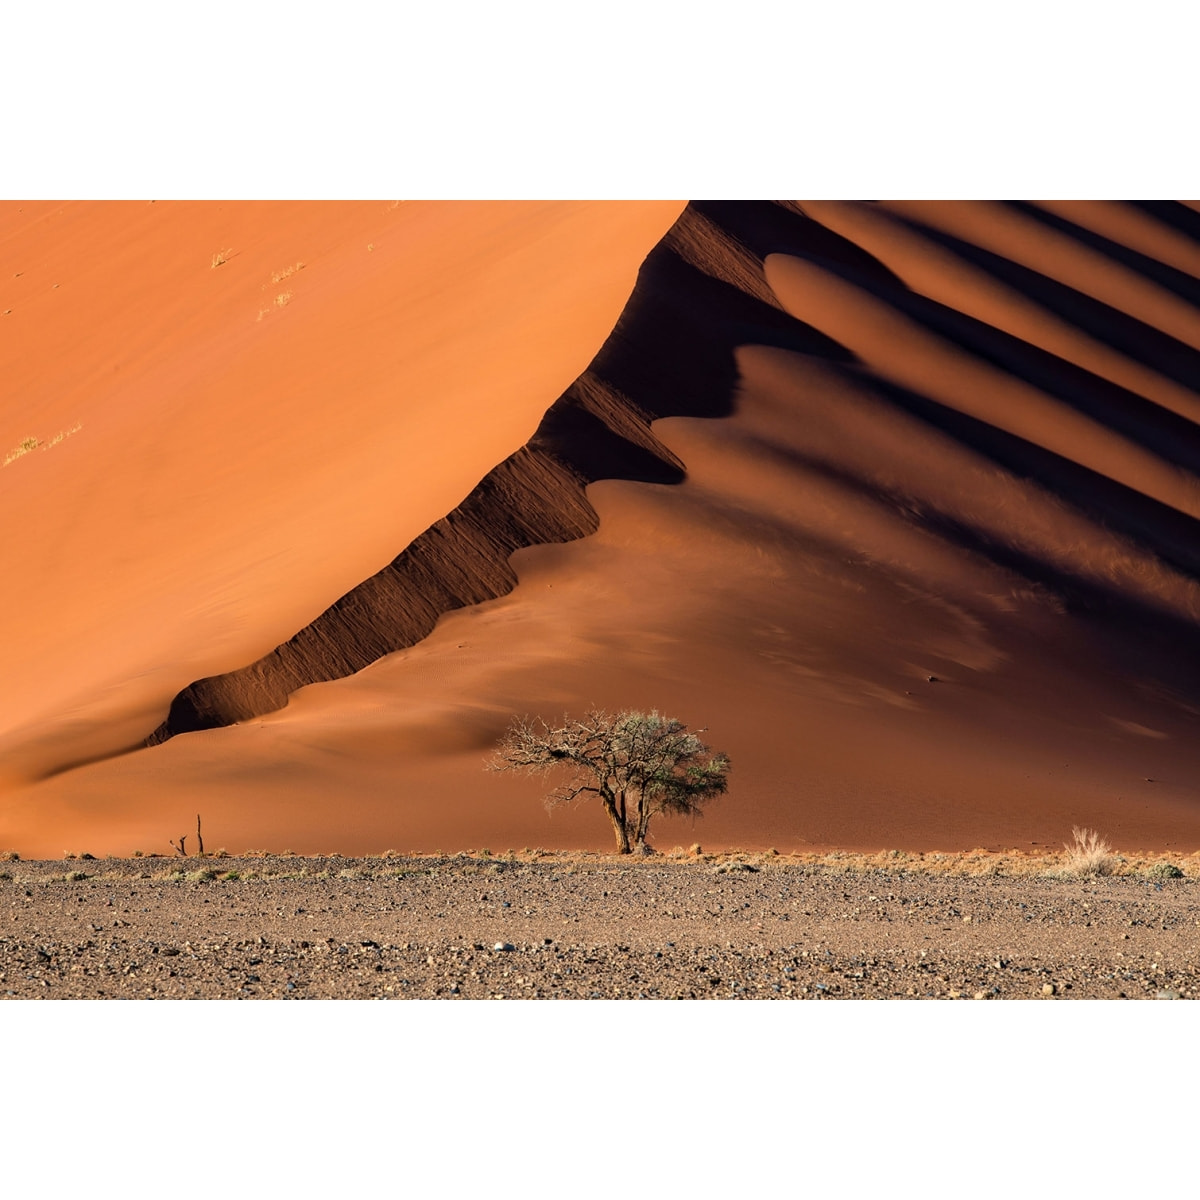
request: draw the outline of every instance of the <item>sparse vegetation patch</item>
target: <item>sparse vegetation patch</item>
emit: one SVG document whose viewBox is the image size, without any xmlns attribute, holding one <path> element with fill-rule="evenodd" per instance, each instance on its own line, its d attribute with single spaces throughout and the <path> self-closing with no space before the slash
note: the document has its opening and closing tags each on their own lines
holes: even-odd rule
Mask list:
<svg viewBox="0 0 1200 1200">
<path fill-rule="evenodd" d="M 60 431 L 45 441 L 35 436 L 29 436 L 25 438 L 15 447 L 6 454 L 2 465 L 6 467 L 19 459 L 36 450 L 45 451 L 57 446 L 82 428 L 82 424 L 78 423 L 69 429 Z"/>
</svg>

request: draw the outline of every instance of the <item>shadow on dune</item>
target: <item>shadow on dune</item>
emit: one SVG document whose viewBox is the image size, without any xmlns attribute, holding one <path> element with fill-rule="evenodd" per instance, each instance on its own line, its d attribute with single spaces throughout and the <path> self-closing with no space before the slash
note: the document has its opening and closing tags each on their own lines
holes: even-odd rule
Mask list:
<svg viewBox="0 0 1200 1200">
<path fill-rule="evenodd" d="M 427 636 L 442 613 L 505 595 L 517 582 L 508 558 L 521 547 L 581 538 L 595 531 L 598 521 L 583 489 L 600 478 L 673 485 L 684 478 L 685 466 L 653 435 L 651 421 L 668 416 L 718 418 L 731 415 L 739 381 L 734 350 L 743 345 L 769 346 L 825 359 L 867 383 L 889 402 L 1019 477 L 1029 479 L 1105 529 L 1121 532 L 1193 580 L 1200 576 L 1198 521 L 1032 443 L 863 372 L 849 349 L 782 311 L 766 283 L 762 259 L 776 252 L 809 259 L 868 289 L 924 326 L 1191 473 L 1200 465 L 1200 432 L 1187 420 L 1023 341 L 911 291 L 875 257 L 814 221 L 795 203 L 704 202 L 692 204 L 645 262 L 622 317 L 588 369 L 552 406 L 528 444 L 489 473 L 460 506 L 412 542 L 392 563 L 341 598 L 287 642 L 244 669 L 197 681 L 175 697 L 166 720 L 146 741 L 152 746 L 182 732 L 217 727 L 280 709 L 292 691 L 311 683 L 344 677 Z M 944 541 L 1050 590 L 1081 618 L 1099 623 L 1128 653 L 1173 688 L 1193 694 L 1200 660 L 1200 630 L 1130 594 L 976 529 L 929 505 L 914 514 L 910 502 L 829 462 L 802 460 L 797 465 L 828 473 L 913 520 Z M 1200 356 L 1184 345 L 1045 276 L 919 224 L 920 231 L 1095 336 L 1189 387 L 1200 381 Z"/>
<path fill-rule="evenodd" d="M 909 218 L 898 218 L 924 236 L 992 275 L 1090 336 L 1192 391 L 1200 391 L 1200 354 L 1189 346 L 1143 322 L 1034 270 L 947 233 Z"/>
<path fill-rule="evenodd" d="M 1142 200 L 1127 202 L 1132 206 L 1144 212 L 1169 227 L 1195 241 L 1200 242 L 1200 213 L 1176 201 Z"/>
<path fill-rule="evenodd" d="M 877 275 L 823 261 L 823 267 L 888 303 L 891 307 L 979 359 L 1061 401 L 1095 422 L 1102 424 L 1171 463 L 1193 473 L 1200 472 L 1200 428 L 1191 421 L 1149 399 L 972 316 L 913 291 L 896 280 L 881 280 Z"/>
<path fill-rule="evenodd" d="M 1058 232 L 1066 235 L 1171 292 L 1190 304 L 1200 305 L 1200 279 L 1076 224 L 1063 217 L 1027 202 L 1009 201 L 1008 206 Z"/>
</svg>

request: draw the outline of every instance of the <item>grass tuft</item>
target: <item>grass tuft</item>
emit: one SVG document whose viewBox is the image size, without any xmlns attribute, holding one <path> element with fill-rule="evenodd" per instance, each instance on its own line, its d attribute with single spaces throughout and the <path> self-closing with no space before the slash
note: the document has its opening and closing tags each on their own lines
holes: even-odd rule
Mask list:
<svg viewBox="0 0 1200 1200">
<path fill-rule="evenodd" d="M 1111 874 L 1114 864 L 1114 857 L 1111 845 L 1093 829 L 1073 827 L 1073 843 L 1064 843 L 1065 854 L 1060 868 L 1061 873 L 1073 876 L 1082 877 Z"/>
</svg>

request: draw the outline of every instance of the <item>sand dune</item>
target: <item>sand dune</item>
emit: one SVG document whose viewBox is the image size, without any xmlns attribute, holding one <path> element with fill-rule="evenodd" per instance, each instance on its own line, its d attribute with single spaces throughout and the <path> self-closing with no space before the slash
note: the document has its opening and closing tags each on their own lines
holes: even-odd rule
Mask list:
<svg viewBox="0 0 1200 1200">
<path fill-rule="evenodd" d="M 172 695 L 198 676 L 237 668 L 289 636 L 462 500 L 484 474 L 527 439 L 544 411 L 596 353 L 628 297 L 641 259 L 682 207 L 674 204 L 7 204 L 0 233 L 0 310 L 5 310 L 0 364 L 9 400 L 0 414 L 0 448 L 80 426 L 68 441 L 15 459 L 1 473 L 3 540 L 19 550 L 0 601 L 5 666 L 0 703 L 0 773 L 22 779 L 139 744 L 161 720 Z"/>
<path fill-rule="evenodd" d="M 14 782 L 0 801 L 0 839 L 28 853 L 156 848 L 204 813 L 207 838 L 306 851 L 605 845 L 604 819 L 585 809 L 544 814 L 536 783 L 483 773 L 482 760 L 514 711 L 558 715 L 592 705 L 659 707 L 701 726 L 735 761 L 731 790 L 696 826 L 663 823 L 658 844 L 960 848 L 1056 842 L 1088 823 L 1124 847 L 1200 846 L 1195 725 L 1200 715 L 1200 431 L 1200 245 L 1192 209 L 1158 204 L 704 203 L 679 206 L 357 206 L 335 216 L 317 206 L 230 206 L 225 225 L 204 205 L 159 230 L 141 210 L 107 208 L 111 241 L 91 258 L 71 243 L 91 292 L 67 329 L 38 292 L 10 375 L 37 401 L 3 417 L 9 445 L 81 426 L 59 444 L 21 456 L 2 471 L 10 544 L 29 544 L 4 604 L 6 764 Z M 117 291 L 100 334 L 86 331 L 125 245 L 129 259 L 175 256 L 150 291 Z M 6 260 L 57 261 L 52 209 L 0 242 Z M 269 261 L 305 260 L 292 299 L 256 320 Z M 257 247 L 243 280 L 197 251 L 208 242 Z M 261 326 L 303 315 L 305 324 L 261 348 Z M 113 382 L 127 346 L 137 366 L 133 384 Z M 172 288 L 205 290 L 203 305 L 168 301 Z"/>
</svg>

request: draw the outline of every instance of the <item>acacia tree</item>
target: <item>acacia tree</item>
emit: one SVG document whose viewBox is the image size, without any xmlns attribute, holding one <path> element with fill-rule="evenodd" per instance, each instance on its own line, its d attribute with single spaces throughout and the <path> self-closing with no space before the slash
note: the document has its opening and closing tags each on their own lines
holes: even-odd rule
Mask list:
<svg viewBox="0 0 1200 1200">
<path fill-rule="evenodd" d="M 613 827 L 620 853 L 646 852 L 646 838 L 650 820 L 658 812 L 699 815 L 704 802 L 726 791 L 730 759 L 724 754 L 713 751 L 680 721 L 651 712 L 590 710 L 581 720 L 564 716 L 562 724 L 553 727 L 537 717 L 515 717 L 488 765 L 493 770 L 518 770 L 540 775 L 558 771 L 564 781 L 545 798 L 548 810 L 595 793 Z"/>
</svg>

